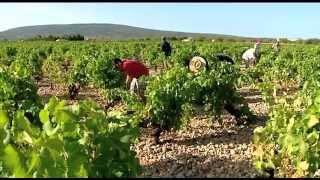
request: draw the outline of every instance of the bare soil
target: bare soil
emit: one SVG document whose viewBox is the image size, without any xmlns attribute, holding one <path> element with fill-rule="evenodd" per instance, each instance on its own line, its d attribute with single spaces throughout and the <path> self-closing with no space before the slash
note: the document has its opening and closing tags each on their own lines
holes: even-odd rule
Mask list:
<svg viewBox="0 0 320 180">
<path fill-rule="evenodd" d="M 211 120 L 211 118 L 201 113 L 192 119 L 190 124 L 183 130 L 172 132 L 164 132 L 161 136 L 161 145 L 154 145 L 151 134 L 152 128 L 141 128 L 141 135 L 137 144 L 133 148 L 136 152 L 143 170 L 141 177 L 256 177 L 257 173 L 252 165 L 253 144 L 252 143 L 253 130 L 258 126 L 264 125 L 267 113 L 266 105 L 264 104 L 258 91 L 253 89 L 244 88 L 239 91 L 246 99 L 249 106 L 260 119 L 257 123 L 247 126 L 239 126 L 235 125 L 235 119 L 227 113 L 223 116 L 223 123 L 219 125 L 218 121 Z M 98 90 L 90 87 L 82 88 L 76 100 L 69 100 L 68 93 L 66 86 L 55 84 L 53 89 L 50 88 L 50 84 L 48 78 L 44 78 L 39 83 L 38 93 L 43 99 L 44 103 L 48 102 L 50 97 L 56 96 L 60 99 L 66 100 L 69 105 L 79 100 L 87 99 L 91 99 L 98 102 L 103 108 L 106 104 L 105 98 Z"/>
<path fill-rule="evenodd" d="M 241 177 L 246 178 L 259 176 L 252 164 L 252 156 L 254 148 L 252 142 L 253 131 L 256 127 L 264 125 L 267 113 L 266 105 L 262 101 L 260 93 L 258 91 L 250 89 L 241 89 L 240 91 L 245 97 L 250 108 L 258 115 L 260 120 L 255 124 L 247 126 L 236 126 L 234 117 L 228 114 L 223 115 L 223 123 L 221 124 L 204 115 L 200 115 L 193 118 L 190 125 L 184 129 L 177 132 L 166 132 L 161 135 L 161 145 L 154 145 L 151 134 L 153 129 L 141 129 L 141 135 L 138 143 L 135 148 L 141 164 L 144 169 L 144 173 L 140 176 L 145 177 Z"/>
</svg>

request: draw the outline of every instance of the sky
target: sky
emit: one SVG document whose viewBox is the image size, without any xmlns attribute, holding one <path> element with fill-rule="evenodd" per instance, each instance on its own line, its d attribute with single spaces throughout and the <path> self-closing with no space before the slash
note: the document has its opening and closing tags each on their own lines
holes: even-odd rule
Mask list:
<svg viewBox="0 0 320 180">
<path fill-rule="evenodd" d="M 31 25 L 60 24 L 89 23 L 106 23 L 121 24 L 152 29 L 176 31 L 206 33 L 212 33 L 243 36 L 249 37 L 288 38 L 320 38 L 320 3 L 0 3 L 0 32 L 12 28 Z"/>
</svg>

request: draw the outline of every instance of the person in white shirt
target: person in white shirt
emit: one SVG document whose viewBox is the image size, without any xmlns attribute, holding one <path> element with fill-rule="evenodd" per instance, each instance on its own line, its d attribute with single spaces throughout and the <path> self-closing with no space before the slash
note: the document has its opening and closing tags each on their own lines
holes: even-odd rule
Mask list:
<svg viewBox="0 0 320 180">
<path fill-rule="evenodd" d="M 273 45 L 272 48 L 277 52 L 281 51 L 280 50 L 280 40 L 278 37 L 276 41 Z"/>
<path fill-rule="evenodd" d="M 251 64 L 255 65 L 260 58 L 260 44 L 261 44 L 259 40 L 255 43 L 254 48 L 251 48 L 245 51 L 242 56 L 242 59 L 245 61 L 246 67 L 249 67 L 250 63 Z"/>
</svg>

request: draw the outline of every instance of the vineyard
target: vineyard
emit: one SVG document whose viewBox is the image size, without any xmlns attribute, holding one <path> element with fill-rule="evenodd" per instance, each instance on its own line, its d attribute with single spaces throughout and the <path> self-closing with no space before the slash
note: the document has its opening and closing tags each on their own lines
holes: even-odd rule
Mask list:
<svg viewBox="0 0 320 180">
<path fill-rule="evenodd" d="M 57 42 L 35 41 L 31 42 L 0 42 L 0 177 L 152 177 L 320 177 L 320 46 L 312 45 L 297 45 L 283 46 L 280 52 L 275 52 L 270 45 L 261 45 L 261 58 L 255 67 L 244 68 L 241 58 L 243 52 L 253 45 L 249 43 L 203 42 L 172 42 L 173 50 L 171 57 L 167 60 L 172 65 L 164 70 L 163 63 L 166 59 L 160 48 L 160 42 L 147 41 L 91 42 Z M 131 58 L 141 61 L 150 68 L 150 76 L 141 78 L 144 91 L 138 95 L 130 93 L 126 87 L 124 75 L 113 66 L 113 58 Z M 187 66 L 190 59 L 195 56 L 201 56 L 208 61 L 209 69 L 195 74 L 190 72 Z M 235 60 L 234 65 L 216 59 L 216 53 L 225 53 Z"/>
</svg>

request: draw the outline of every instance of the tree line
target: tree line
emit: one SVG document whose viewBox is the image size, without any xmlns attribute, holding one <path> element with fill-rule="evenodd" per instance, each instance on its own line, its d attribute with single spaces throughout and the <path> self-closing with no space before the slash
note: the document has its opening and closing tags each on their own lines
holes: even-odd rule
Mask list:
<svg viewBox="0 0 320 180">
<path fill-rule="evenodd" d="M 42 35 L 38 35 L 34 37 L 25 39 L 25 38 L 22 40 L 29 41 L 40 41 L 38 40 L 51 41 L 63 40 L 72 41 L 82 41 L 87 40 L 83 35 L 79 34 L 69 34 L 67 35 L 48 35 L 44 36 Z M 192 37 L 192 41 L 199 41 L 204 42 L 208 41 L 213 42 L 211 41 L 218 42 L 255 42 L 257 38 L 248 38 L 226 37 L 221 37 L 211 38 L 202 36 L 199 37 Z M 294 41 L 291 40 L 286 38 L 280 38 L 280 42 L 283 43 L 307 44 L 320 44 L 320 39 L 315 38 L 307 39 L 298 39 Z M 185 39 L 186 39 L 190 38 L 186 36 L 172 36 L 166 38 L 172 41 L 181 41 Z M 93 37 L 89 39 L 88 40 L 93 41 L 115 41 L 109 38 L 104 38 L 102 37 L 94 38 Z M 274 43 L 276 39 L 274 38 L 259 38 L 262 42 L 267 43 Z M 162 38 L 158 37 L 146 37 L 148 38 L 144 38 L 138 40 L 148 41 L 158 41 Z M 124 40 L 121 41 L 126 41 L 137 40 L 139 39 L 128 39 Z M 7 39 L 3 39 L 0 41 L 10 41 Z"/>
<path fill-rule="evenodd" d="M 57 36 L 55 35 L 50 35 L 46 36 L 38 35 L 32 38 L 27 39 L 25 40 L 34 41 L 40 40 L 51 41 L 63 40 L 74 41 L 81 41 L 85 40 L 85 37 L 83 35 L 79 34 L 70 34 L 68 35 Z"/>
</svg>

